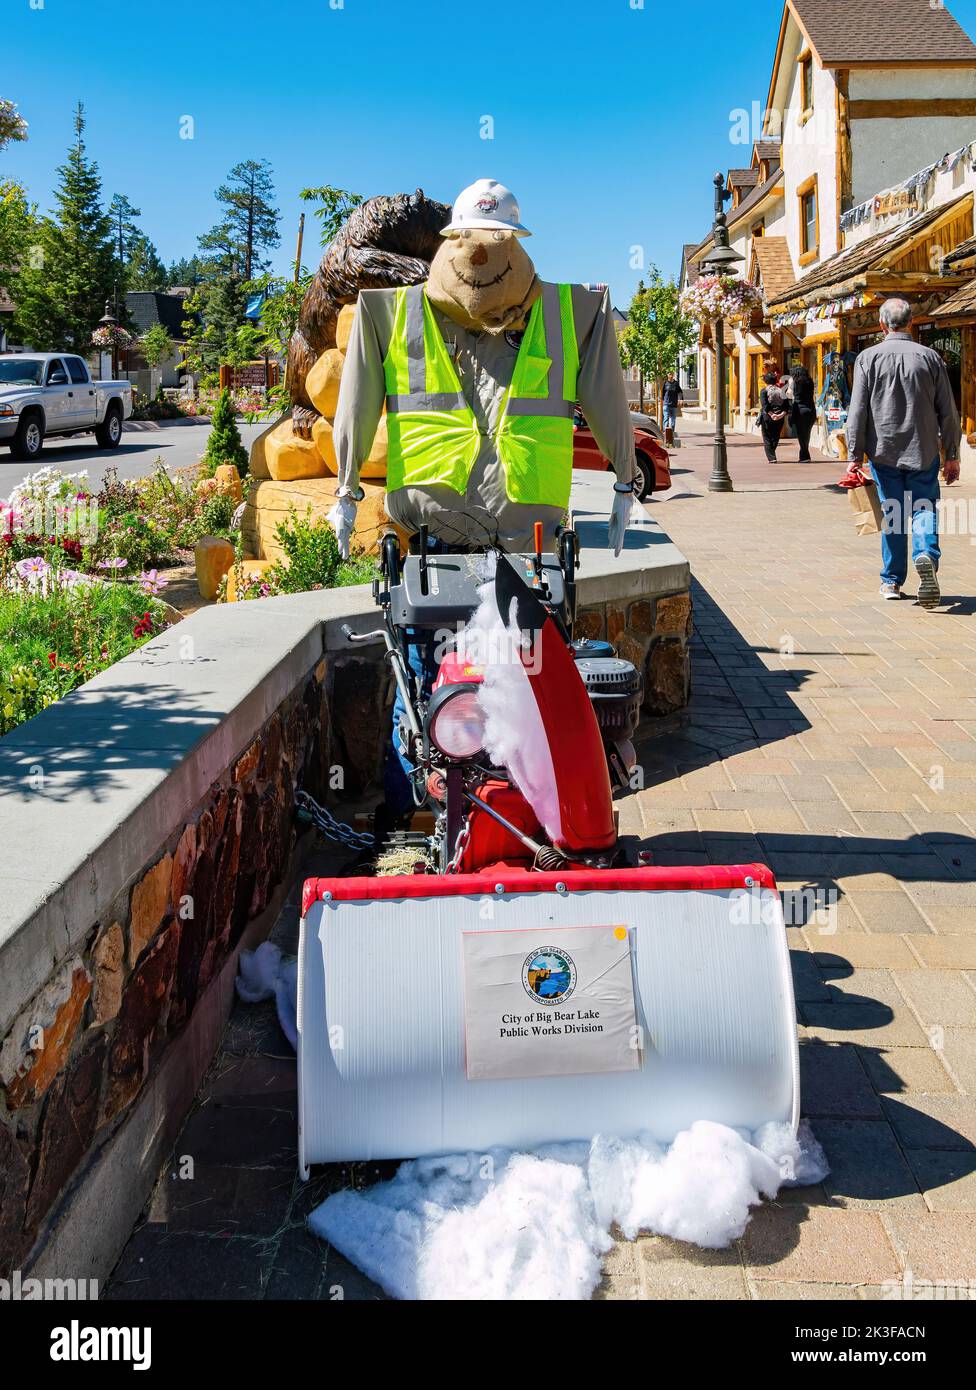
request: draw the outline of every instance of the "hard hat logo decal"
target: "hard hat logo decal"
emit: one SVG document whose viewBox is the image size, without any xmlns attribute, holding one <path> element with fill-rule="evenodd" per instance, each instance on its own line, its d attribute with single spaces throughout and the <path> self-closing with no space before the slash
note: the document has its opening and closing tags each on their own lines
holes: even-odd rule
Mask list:
<svg viewBox="0 0 976 1390">
<path fill-rule="evenodd" d="M 561 1003 L 568 999 L 576 987 L 577 975 L 575 963 L 566 951 L 560 949 L 543 947 L 529 953 L 523 963 L 521 977 L 524 990 L 534 1001 L 546 1005 Z"/>
<path fill-rule="evenodd" d="M 485 194 L 478 198 L 474 206 L 487 215 L 496 211 L 499 205 L 499 200 L 493 194 Z"/>
</svg>

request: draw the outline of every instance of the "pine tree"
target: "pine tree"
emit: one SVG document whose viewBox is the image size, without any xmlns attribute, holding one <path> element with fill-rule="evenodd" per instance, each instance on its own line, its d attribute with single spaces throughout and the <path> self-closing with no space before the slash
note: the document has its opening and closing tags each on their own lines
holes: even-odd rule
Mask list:
<svg viewBox="0 0 976 1390">
<path fill-rule="evenodd" d="M 31 256 L 22 264 L 14 281 L 13 296 L 17 304 L 17 326 L 22 339 L 36 350 L 89 352 L 92 332 L 114 292 L 116 275 L 110 220 L 101 204 L 101 180 L 95 163 L 86 156 L 84 108 L 79 102 L 75 116 L 75 139 L 65 163 L 58 170 L 59 180 L 52 214 L 39 220 Z"/>
<path fill-rule="evenodd" d="M 243 444 L 236 420 L 236 416 L 229 389 L 225 388 L 220 394 L 213 412 L 210 433 L 205 453 L 201 461 L 200 469 L 203 476 L 212 476 L 217 466 L 227 463 L 234 464 L 242 477 L 246 474 L 249 460 L 247 450 Z"/>
<path fill-rule="evenodd" d="M 161 291 L 169 286 L 169 276 L 165 266 L 158 254 L 156 247 L 144 234 L 139 232 L 133 244 L 127 268 L 126 282 L 128 290 Z"/>
<path fill-rule="evenodd" d="M 189 258 L 182 258 L 172 262 L 167 273 L 168 285 L 194 288 L 200 285 L 205 277 L 205 269 L 204 264 L 200 257 L 194 255 Z"/>
<path fill-rule="evenodd" d="M 280 245 L 278 226 L 280 214 L 274 204 L 275 195 L 270 164 L 265 160 L 248 160 L 234 166 L 228 176 L 228 181 L 217 189 L 215 196 L 225 209 L 224 216 L 210 231 L 199 239 L 200 249 L 206 253 L 215 273 L 238 276 L 245 281 L 253 280 L 266 269 L 268 262 L 260 253 Z"/>
</svg>

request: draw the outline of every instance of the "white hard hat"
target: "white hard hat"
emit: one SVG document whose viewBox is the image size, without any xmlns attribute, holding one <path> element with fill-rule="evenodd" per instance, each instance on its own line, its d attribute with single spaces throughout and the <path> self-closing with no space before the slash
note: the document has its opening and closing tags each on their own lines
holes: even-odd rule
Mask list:
<svg viewBox="0 0 976 1390">
<path fill-rule="evenodd" d="M 521 223 L 518 203 L 510 189 L 493 179 L 479 179 L 460 193 L 454 203 L 451 222 L 441 230 L 441 235 L 446 236 L 466 229 L 503 230 L 511 232 L 518 236 L 532 235 Z"/>
</svg>

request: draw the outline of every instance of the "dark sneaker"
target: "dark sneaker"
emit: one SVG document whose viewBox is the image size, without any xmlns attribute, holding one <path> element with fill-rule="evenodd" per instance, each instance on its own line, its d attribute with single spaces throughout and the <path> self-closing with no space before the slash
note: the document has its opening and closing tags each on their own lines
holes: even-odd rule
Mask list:
<svg viewBox="0 0 976 1390">
<path fill-rule="evenodd" d="M 915 558 L 914 562 L 919 578 L 919 586 L 917 596 L 917 601 L 923 608 L 933 609 L 939 606 L 941 599 L 941 592 L 934 563 L 930 555 L 922 554 Z"/>
</svg>

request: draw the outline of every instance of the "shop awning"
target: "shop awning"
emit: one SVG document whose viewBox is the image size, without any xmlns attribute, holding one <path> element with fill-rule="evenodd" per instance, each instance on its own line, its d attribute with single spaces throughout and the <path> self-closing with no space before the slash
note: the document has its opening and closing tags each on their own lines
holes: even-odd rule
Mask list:
<svg viewBox="0 0 976 1390">
<path fill-rule="evenodd" d="M 876 234 L 830 258 L 782 292 L 777 300 L 768 305 L 775 327 L 805 317 L 808 309 L 823 308 L 826 318 L 870 302 L 876 295 L 927 289 L 947 284 L 942 278 L 926 270 L 915 270 L 898 263 L 909 260 L 912 252 L 946 225 L 972 209 L 973 196 L 971 192 L 951 203 L 917 214 L 895 227 Z"/>
<path fill-rule="evenodd" d="M 947 319 L 976 318 L 976 277 L 963 285 L 943 303 L 936 309 L 932 316 L 935 321 L 940 323 Z"/>
</svg>

